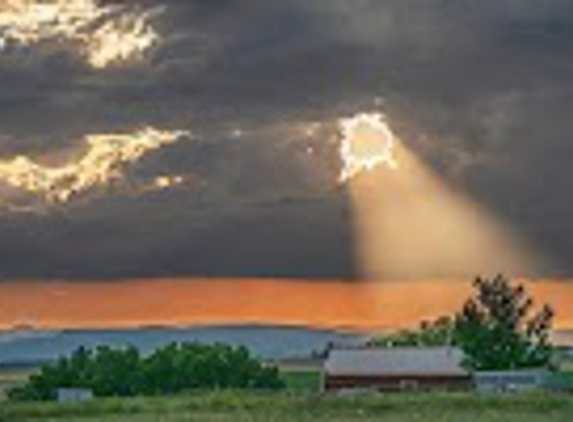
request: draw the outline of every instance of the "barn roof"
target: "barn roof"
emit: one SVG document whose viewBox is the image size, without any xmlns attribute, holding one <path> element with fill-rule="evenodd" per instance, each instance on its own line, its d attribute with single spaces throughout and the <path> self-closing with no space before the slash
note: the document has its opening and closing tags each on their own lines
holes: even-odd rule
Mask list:
<svg viewBox="0 0 573 422">
<path fill-rule="evenodd" d="M 462 365 L 464 355 L 462 351 L 456 348 L 448 347 L 434 347 L 432 348 L 392 348 L 360 349 L 336 349 L 331 351 L 325 363 L 325 371 L 327 375 L 334 376 L 405 376 L 409 375 L 420 376 L 467 376 L 468 372 Z"/>
</svg>

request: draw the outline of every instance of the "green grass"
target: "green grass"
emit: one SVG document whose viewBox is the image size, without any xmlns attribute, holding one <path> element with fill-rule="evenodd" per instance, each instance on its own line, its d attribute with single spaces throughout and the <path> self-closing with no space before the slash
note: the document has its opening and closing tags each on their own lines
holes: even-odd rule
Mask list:
<svg viewBox="0 0 573 422">
<path fill-rule="evenodd" d="M 473 394 L 401 394 L 364 396 L 352 399 L 328 396 L 291 394 L 252 394 L 233 392 L 219 392 L 217 393 L 193 394 L 171 398 L 141 398 L 125 400 L 116 399 L 98 400 L 83 404 L 64 405 L 52 403 L 5 403 L 0 406 L 0 422 L 52 421 L 85 422 L 93 421 L 158 422 L 195 421 L 232 422 L 255 421 L 297 422 L 334 421 L 451 422 L 571 422 L 573 413 L 573 396 L 557 395 L 544 395 L 486 396 Z"/>
<path fill-rule="evenodd" d="M 2 370 L 0 373 L 0 402 L 4 399 L 7 390 L 15 386 L 23 384 L 32 372 L 33 371 L 27 370 Z"/>
<path fill-rule="evenodd" d="M 322 383 L 322 375 L 320 371 L 306 370 L 297 370 L 295 371 L 285 371 L 281 372 L 281 378 L 284 382 L 288 391 L 299 393 L 311 393 L 320 391 Z"/>
<path fill-rule="evenodd" d="M 571 360 L 564 360 L 561 364 L 560 370 L 568 372 L 573 372 L 573 361 Z"/>
<path fill-rule="evenodd" d="M 566 391 L 573 392 L 573 371 L 565 372 L 561 372 L 550 375 L 546 382 L 549 387 L 556 389 L 560 391 Z"/>
</svg>

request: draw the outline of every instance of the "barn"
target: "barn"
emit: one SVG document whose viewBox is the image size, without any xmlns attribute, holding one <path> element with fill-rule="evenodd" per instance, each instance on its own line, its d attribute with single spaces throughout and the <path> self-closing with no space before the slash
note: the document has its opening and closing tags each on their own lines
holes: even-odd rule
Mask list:
<svg viewBox="0 0 573 422">
<path fill-rule="evenodd" d="M 473 378 L 471 373 L 463 367 L 463 352 L 457 348 L 447 347 L 415 347 L 409 348 L 398 347 L 388 348 L 335 349 L 331 350 L 325 362 L 324 371 L 324 391 L 368 390 L 379 391 L 422 390 L 465 390 L 473 388 Z"/>
</svg>

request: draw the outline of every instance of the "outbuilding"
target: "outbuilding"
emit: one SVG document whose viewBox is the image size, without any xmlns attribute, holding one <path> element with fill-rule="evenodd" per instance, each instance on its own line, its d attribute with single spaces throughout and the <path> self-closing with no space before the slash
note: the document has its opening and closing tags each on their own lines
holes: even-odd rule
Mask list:
<svg viewBox="0 0 573 422">
<path fill-rule="evenodd" d="M 504 392 L 517 392 L 540 391 L 546 388 L 549 377 L 548 371 L 541 369 L 533 369 L 531 370 L 501 371 L 477 372 L 474 374 L 475 384 L 478 391 L 483 392 L 497 393 Z"/>
<path fill-rule="evenodd" d="M 451 347 L 414 347 L 410 348 L 398 347 L 394 348 L 377 348 L 337 349 L 331 350 L 325 362 L 324 373 L 324 391 L 339 391 L 361 390 L 384 391 L 417 390 L 467 390 L 473 388 L 473 381 L 472 374 L 463 367 L 464 354 L 461 350 Z"/>
<path fill-rule="evenodd" d="M 84 402 L 92 400 L 95 397 L 91 389 L 81 388 L 60 388 L 56 390 L 56 398 L 58 402 L 65 403 L 69 403 Z"/>
</svg>

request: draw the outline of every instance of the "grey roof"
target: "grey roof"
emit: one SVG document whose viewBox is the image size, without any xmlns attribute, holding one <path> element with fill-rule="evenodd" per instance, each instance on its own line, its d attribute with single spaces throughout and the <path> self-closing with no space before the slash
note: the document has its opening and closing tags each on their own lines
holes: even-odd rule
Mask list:
<svg viewBox="0 0 573 422">
<path fill-rule="evenodd" d="M 342 376 L 388 376 L 415 375 L 430 376 L 434 375 L 447 376 L 466 376 L 469 372 L 463 368 L 462 363 L 464 355 L 462 351 L 456 348 L 446 347 L 436 347 L 434 348 L 376 348 L 332 350 L 325 363 L 325 371 L 327 375 Z"/>
</svg>

